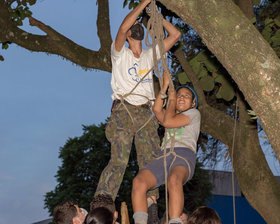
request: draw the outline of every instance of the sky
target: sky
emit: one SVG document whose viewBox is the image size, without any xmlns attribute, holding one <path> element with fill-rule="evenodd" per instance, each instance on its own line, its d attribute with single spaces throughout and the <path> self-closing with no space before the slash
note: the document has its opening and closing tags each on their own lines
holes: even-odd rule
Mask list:
<svg viewBox="0 0 280 224">
<path fill-rule="evenodd" d="M 63 146 L 68 138 L 82 135 L 82 125 L 100 124 L 110 115 L 111 101 L 110 73 L 93 70 L 85 71 L 80 67 L 55 55 L 31 52 L 16 45 L 11 45 L 8 50 L 1 50 L 0 54 L 4 56 L 5 61 L 0 63 L 0 200 L 0 224 L 28 224 L 48 218 L 48 213 L 44 206 L 44 195 L 55 188 L 56 184 L 55 175 L 61 162 L 58 158 L 59 148 Z M 98 50 L 100 45 L 96 30 L 97 5 L 96 1 L 88 0 L 79 1 L 75 0 L 38 0 L 36 5 L 32 7 L 33 17 L 45 23 L 79 44 L 93 50 Z M 123 0 L 110 0 L 110 17 L 112 38 L 115 38 L 117 30 L 122 20 L 129 11 L 122 8 Z M 37 34 L 45 34 L 35 27 L 30 27 L 27 20 L 23 28 L 28 31 Z"/>
<path fill-rule="evenodd" d="M 48 212 L 44 207 L 44 195 L 55 188 L 56 184 L 55 175 L 61 162 L 58 158 L 59 154 L 59 148 L 63 146 L 68 138 L 82 135 L 82 125 L 100 124 L 110 115 L 111 101 L 110 73 L 93 70 L 84 71 L 81 67 L 74 65 L 70 62 L 55 55 L 31 52 L 16 45 L 11 45 L 7 51 L 0 50 L 0 54 L 4 56 L 5 61 L 0 63 L 0 194 L 0 224 L 28 224 L 49 218 Z M 97 36 L 96 25 L 97 8 L 96 1 L 90 0 L 79 1 L 75 0 L 38 0 L 37 4 L 31 8 L 33 17 L 52 27 L 62 34 L 83 46 L 93 50 L 99 50 L 99 40 Z M 110 18 L 112 38 L 115 38 L 118 27 L 128 12 L 128 8 L 122 9 L 123 0 L 110 0 Z M 28 31 L 37 34 L 45 34 L 35 27 L 30 27 L 27 20 L 23 28 Z M 278 166 L 272 163 L 272 166 Z M 270 153 L 266 154 L 271 157 Z"/>
</svg>

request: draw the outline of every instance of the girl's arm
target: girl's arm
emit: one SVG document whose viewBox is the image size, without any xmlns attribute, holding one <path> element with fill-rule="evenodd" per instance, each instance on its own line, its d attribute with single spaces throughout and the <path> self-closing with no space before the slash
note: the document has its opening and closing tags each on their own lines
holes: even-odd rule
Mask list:
<svg viewBox="0 0 280 224">
<path fill-rule="evenodd" d="M 190 124 L 190 118 L 187 116 L 181 113 L 180 114 L 176 114 L 176 109 L 177 97 L 176 92 L 174 89 L 170 89 L 169 92 L 169 104 L 164 114 L 163 119 L 162 125 L 167 128 L 175 128 L 185 126 L 189 124 Z"/>
</svg>

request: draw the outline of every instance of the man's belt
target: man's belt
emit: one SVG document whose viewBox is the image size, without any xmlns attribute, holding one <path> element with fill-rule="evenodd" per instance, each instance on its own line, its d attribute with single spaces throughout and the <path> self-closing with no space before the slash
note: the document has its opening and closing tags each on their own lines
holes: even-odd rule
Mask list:
<svg viewBox="0 0 280 224">
<path fill-rule="evenodd" d="M 124 104 L 126 105 L 133 106 L 139 108 L 144 108 L 148 109 L 150 106 L 149 100 L 146 104 L 135 105 L 131 104 L 128 102 L 124 100 Z M 121 103 L 121 100 L 117 99 L 115 101 L 114 99 L 111 110 L 112 111 L 115 106 Z"/>
</svg>

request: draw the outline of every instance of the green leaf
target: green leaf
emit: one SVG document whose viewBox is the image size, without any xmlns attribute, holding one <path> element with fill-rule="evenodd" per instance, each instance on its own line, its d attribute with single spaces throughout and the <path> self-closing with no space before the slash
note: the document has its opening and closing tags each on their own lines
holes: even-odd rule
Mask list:
<svg viewBox="0 0 280 224">
<path fill-rule="evenodd" d="M 195 57 L 189 61 L 190 64 L 195 74 L 199 74 L 198 73 L 200 69 L 200 65 L 201 67 L 200 61 L 199 63 L 196 57 Z"/>
<path fill-rule="evenodd" d="M 271 39 L 272 43 L 272 46 L 273 48 L 278 47 L 280 46 L 280 30 L 277 30 L 274 35 Z"/>
<path fill-rule="evenodd" d="M 9 45 L 8 43 L 2 43 L 2 49 L 6 49 L 4 50 L 8 49 Z"/>
<path fill-rule="evenodd" d="M 270 43 L 271 42 L 270 38 L 271 36 L 272 30 L 270 26 L 266 26 L 261 33 L 266 41 Z"/>
<path fill-rule="evenodd" d="M 32 12 L 28 10 L 27 12 L 26 10 L 26 16 L 31 16 L 32 14 Z"/>
<path fill-rule="evenodd" d="M 221 75 L 221 74 L 217 72 L 213 72 L 212 75 L 212 76 L 215 80 L 216 81 L 217 76 Z"/>
<path fill-rule="evenodd" d="M 208 91 L 212 91 L 215 85 L 214 84 L 214 80 L 212 76 L 208 75 L 203 77 L 199 80 L 201 85 L 203 89 L 203 90 Z"/>
<path fill-rule="evenodd" d="M 204 61 L 204 63 L 207 68 L 210 72 L 216 72 L 218 70 L 219 66 L 216 61 L 209 57 L 208 60 Z"/>
<path fill-rule="evenodd" d="M 1 54 L 0 57 L 0 61 L 4 61 L 4 58 Z"/>
<path fill-rule="evenodd" d="M 254 111 L 252 110 L 247 110 L 249 115 L 251 116 L 251 119 L 258 119 Z"/>
<path fill-rule="evenodd" d="M 269 18 L 268 17 L 265 21 L 265 25 L 266 27 L 269 23 L 270 24 L 274 23 L 273 19 Z"/>
<path fill-rule="evenodd" d="M 223 75 L 220 74 L 219 73 L 215 79 L 215 81 L 221 84 L 221 86 L 217 93 L 216 92 L 216 97 L 218 98 L 222 98 L 227 101 L 228 101 L 232 100 L 235 94 L 235 92 L 231 84 Z"/>
<path fill-rule="evenodd" d="M 226 83 L 224 83 L 220 88 L 218 91 L 218 95 L 225 100 L 228 101 L 232 100 L 235 95 L 234 89 L 233 89 L 231 85 L 229 85 Z"/>
<path fill-rule="evenodd" d="M 18 26 L 22 26 L 23 24 L 22 20 L 18 19 L 16 22 L 16 23 Z"/>
<path fill-rule="evenodd" d="M 224 81 L 225 83 L 225 77 L 222 75 L 218 73 L 215 73 L 216 75 L 215 81 L 222 84 Z"/>
<path fill-rule="evenodd" d="M 123 8 L 128 4 L 128 0 L 125 0 L 123 4 Z"/>
<path fill-rule="evenodd" d="M 203 62 L 208 60 L 208 58 L 209 58 L 207 54 L 203 51 L 204 52 L 200 52 L 199 55 L 198 53 L 196 57 L 199 62 Z"/>
<path fill-rule="evenodd" d="M 250 21 L 252 24 L 256 23 L 256 17 L 254 17 L 250 19 Z"/>
<path fill-rule="evenodd" d="M 275 17 L 274 21 L 277 26 L 280 27 L 280 21 L 276 18 Z"/>
<path fill-rule="evenodd" d="M 180 84 L 183 85 L 187 83 L 187 82 L 191 82 L 190 81 L 185 72 L 182 72 L 178 74 L 178 79 Z"/>
<path fill-rule="evenodd" d="M 36 2 L 36 0 L 28 0 L 30 6 L 35 4 Z"/>
<path fill-rule="evenodd" d="M 252 4 L 255 5 L 259 5 L 260 4 L 260 0 L 252 0 Z"/>
<path fill-rule="evenodd" d="M 130 0 L 132 1 L 129 3 L 129 9 L 135 8 L 134 7 L 135 5 L 134 0 Z"/>
<path fill-rule="evenodd" d="M 201 69 L 200 70 L 199 74 L 197 74 L 197 75 L 200 80 L 203 76 L 204 77 L 208 76 L 208 70 L 204 67 Z"/>
</svg>

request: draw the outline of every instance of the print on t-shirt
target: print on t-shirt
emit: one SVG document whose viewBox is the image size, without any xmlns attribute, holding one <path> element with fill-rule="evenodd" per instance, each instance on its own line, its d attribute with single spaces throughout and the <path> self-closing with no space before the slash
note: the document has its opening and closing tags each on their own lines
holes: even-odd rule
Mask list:
<svg viewBox="0 0 280 224">
<path fill-rule="evenodd" d="M 182 141 L 181 137 L 183 132 L 184 127 L 182 127 L 178 128 L 170 128 L 169 131 L 165 130 L 167 131 L 166 135 L 166 139 L 164 139 L 163 146 L 165 143 L 166 142 L 170 141 L 171 136 L 173 136 L 174 134 L 174 129 L 175 129 L 175 140 L 180 141 Z"/>
<path fill-rule="evenodd" d="M 128 69 L 128 72 L 131 77 L 133 81 L 138 82 L 139 82 L 142 77 L 143 76 L 147 75 L 145 74 L 150 70 L 144 69 L 138 71 L 138 63 L 134 63 L 134 65 Z M 144 78 L 142 81 L 142 83 L 148 83 L 146 82 L 151 83 L 152 81 L 152 79 L 148 78 Z"/>
</svg>

